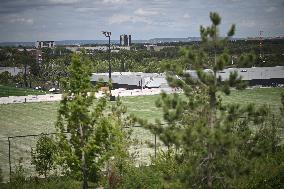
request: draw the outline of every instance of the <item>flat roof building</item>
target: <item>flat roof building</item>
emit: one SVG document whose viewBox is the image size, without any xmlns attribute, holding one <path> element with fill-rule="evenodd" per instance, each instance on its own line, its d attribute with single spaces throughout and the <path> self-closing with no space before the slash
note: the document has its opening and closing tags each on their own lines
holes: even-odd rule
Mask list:
<svg viewBox="0 0 284 189">
<path fill-rule="evenodd" d="M 241 76 L 244 81 L 248 82 L 248 86 L 284 86 L 284 66 L 278 66 L 274 67 L 263 67 L 241 68 L 229 68 L 224 70 L 217 73 L 217 76 L 221 76 L 222 81 L 229 79 L 230 73 L 236 71 Z M 112 72 L 112 82 L 114 88 L 137 89 L 146 88 L 169 88 L 166 78 L 166 74 L 162 73 L 154 73 L 132 72 Z M 108 77 L 108 73 L 93 73 L 91 79 L 94 84 L 101 79 L 106 83 L 107 83 L 109 79 Z M 187 70 L 186 73 L 190 74 L 194 79 L 199 79 L 195 70 Z M 213 72 L 209 69 L 205 69 L 204 72 Z"/>
</svg>

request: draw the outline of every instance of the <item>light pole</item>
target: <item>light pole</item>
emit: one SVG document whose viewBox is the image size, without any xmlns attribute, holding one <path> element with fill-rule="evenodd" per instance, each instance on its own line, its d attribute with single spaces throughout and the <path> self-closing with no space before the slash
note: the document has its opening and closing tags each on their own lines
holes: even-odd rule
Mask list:
<svg viewBox="0 0 284 189">
<path fill-rule="evenodd" d="M 106 37 L 108 38 L 108 53 L 109 53 L 108 57 L 109 71 L 108 69 L 109 73 L 109 82 L 111 82 L 111 51 L 110 44 L 111 32 L 106 31 L 102 31 L 102 32 L 105 36 Z M 114 101 L 116 99 L 114 98 L 116 97 L 112 96 L 111 91 L 112 87 L 111 86 L 109 87 L 110 93 L 110 101 Z"/>
</svg>

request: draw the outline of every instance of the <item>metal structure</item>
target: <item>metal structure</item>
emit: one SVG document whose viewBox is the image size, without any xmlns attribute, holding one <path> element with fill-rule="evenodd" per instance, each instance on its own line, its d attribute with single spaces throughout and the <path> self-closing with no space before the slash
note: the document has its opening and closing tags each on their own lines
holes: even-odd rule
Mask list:
<svg viewBox="0 0 284 189">
<path fill-rule="evenodd" d="M 108 53 L 109 51 L 108 61 L 109 63 L 108 62 L 109 66 L 109 80 L 110 84 L 112 81 L 111 80 L 111 50 L 110 46 L 111 32 L 107 31 L 102 31 L 102 32 L 105 36 L 106 37 L 108 38 Z M 109 86 L 110 96 L 110 101 L 114 101 L 115 100 L 115 96 L 112 96 L 111 91 L 112 88 L 111 85 Z"/>
<path fill-rule="evenodd" d="M 111 61 L 110 63 L 111 53 L 110 42 L 111 36 L 111 32 L 106 31 L 102 31 L 102 32 L 105 36 L 106 37 L 108 38 L 108 46 L 109 58 L 108 56 L 109 62 L 108 60 L 109 64 L 109 82 L 111 79 Z"/>
<path fill-rule="evenodd" d="M 43 134 L 46 135 L 55 135 L 60 134 L 62 133 L 58 133 L 54 132 L 55 133 L 50 133 L 32 134 L 25 135 L 9 136 L 7 137 L 8 143 L 8 151 L 9 175 L 9 179 L 11 183 L 12 173 L 12 164 L 11 157 L 12 159 L 11 148 L 11 141 L 14 139 L 23 138 L 27 138 L 28 141 L 29 139 L 29 137 L 37 137 Z M 158 140 L 156 132 L 155 134 L 154 132 L 152 136 L 153 138 L 154 155 L 155 159 L 157 157 L 158 145 Z M 125 126 L 120 129 L 142 128 L 144 128 L 143 127 L 139 125 L 135 125 L 130 127 L 129 126 Z M 64 132 L 64 134 L 71 134 L 68 132 Z M 142 146 L 141 149 L 143 148 Z M 148 147 L 151 148 L 153 147 Z M 149 155 L 148 153 L 147 156 Z M 138 149 L 139 151 L 139 148 Z"/>
<path fill-rule="evenodd" d="M 18 138 L 34 137 L 40 136 L 41 134 L 31 134 L 27 135 L 22 135 L 14 136 L 10 136 L 6 139 L 8 139 L 8 152 L 9 168 L 9 179 L 11 183 L 12 170 L 11 159 L 11 139 Z M 52 135 L 61 134 L 59 133 L 42 133 L 42 134 L 47 135 Z M 70 132 L 63 132 L 67 134 Z"/>
<path fill-rule="evenodd" d="M 264 56 L 263 58 L 263 50 L 262 52 L 263 44 L 263 32 L 265 31 L 259 31 L 259 56 L 260 60 L 263 60 Z"/>
</svg>

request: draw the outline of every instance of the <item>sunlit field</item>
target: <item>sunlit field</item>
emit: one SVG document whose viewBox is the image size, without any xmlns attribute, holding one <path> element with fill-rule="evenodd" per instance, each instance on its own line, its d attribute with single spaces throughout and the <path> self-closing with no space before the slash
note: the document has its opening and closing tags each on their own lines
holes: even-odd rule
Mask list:
<svg viewBox="0 0 284 189">
<path fill-rule="evenodd" d="M 8 146 L 7 137 L 10 136 L 33 134 L 48 133 L 55 132 L 54 124 L 55 124 L 59 102 L 43 102 L 41 103 L 9 104 L 5 105 L 0 105 L 0 161 L 0 165 L 5 175 L 7 175 L 9 170 L 8 165 Z M 250 103 L 254 103 L 258 106 L 265 104 L 269 105 L 275 113 L 279 112 L 281 94 L 284 90 L 283 88 L 267 88 L 263 89 L 248 89 L 244 91 L 232 91 L 231 96 L 224 96 L 223 101 L 225 103 L 239 103 L 243 105 Z M 128 112 L 145 119 L 147 119 L 152 122 L 156 119 L 162 119 L 162 111 L 155 107 L 155 101 L 159 98 L 159 94 L 154 96 L 147 96 L 125 97 L 122 98 L 123 103 L 127 106 Z M 35 139 L 31 140 L 22 139 L 12 141 L 12 158 L 15 162 L 17 158 L 25 153 L 29 155 L 27 152 L 34 144 Z M 140 128 L 135 128 L 133 134 L 138 139 L 142 141 L 149 140 L 147 141 L 154 142 L 154 136 L 150 132 Z M 139 153 L 145 153 L 142 149 Z"/>
</svg>

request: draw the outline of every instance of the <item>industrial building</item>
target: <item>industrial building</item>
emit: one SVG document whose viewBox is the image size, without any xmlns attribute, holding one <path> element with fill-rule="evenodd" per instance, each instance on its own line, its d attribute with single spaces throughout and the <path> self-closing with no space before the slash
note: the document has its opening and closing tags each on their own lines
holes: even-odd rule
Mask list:
<svg viewBox="0 0 284 189">
<path fill-rule="evenodd" d="M 153 73 L 132 72 L 113 72 L 112 75 L 112 80 L 113 88 L 115 89 L 120 88 L 131 89 L 152 88 L 168 88 L 168 85 L 166 79 L 165 74 Z M 95 84 L 101 79 L 105 82 L 109 82 L 109 78 L 108 73 L 93 73 L 91 79 L 91 83 Z"/>
<path fill-rule="evenodd" d="M 217 76 L 221 76 L 223 81 L 229 78 L 230 72 L 236 71 L 241 76 L 244 81 L 247 81 L 249 86 L 284 86 L 284 66 L 278 66 L 274 67 L 263 67 L 241 68 L 229 68 L 222 71 L 218 72 Z M 113 89 L 121 88 L 130 89 L 153 88 L 167 88 L 169 87 L 166 80 L 166 76 L 163 72 L 162 74 L 156 73 L 129 72 L 112 72 L 112 77 Z M 101 79 L 105 82 L 108 82 L 109 78 L 108 77 L 108 73 L 93 73 L 91 79 L 92 83 L 95 84 Z M 196 71 L 192 70 L 185 71 L 190 74 L 193 78 L 197 78 Z M 206 69 L 205 72 L 209 72 L 212 70 Z"/>
<path fill-rule="evenodd" d="M 230 72 L 234 72 L 235 70 L 242 78 L 242 80 L 247 81 L 249 86 L 258 86 L 256 85 L 263 86 L 273 86 L 284 85 L 284 66 L 277 66 L 275 67 L 262 67 L 242 68 L 229 68 L 219 72 L 218 75 L 222 77 L 222 80 L 228 79 L 230 74 Z"/>
</svg>

